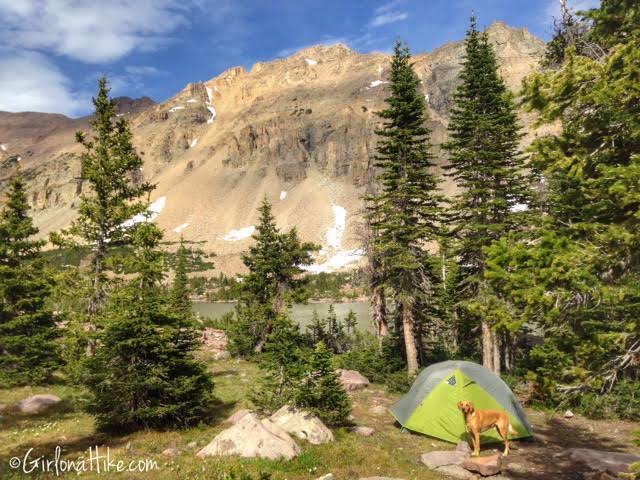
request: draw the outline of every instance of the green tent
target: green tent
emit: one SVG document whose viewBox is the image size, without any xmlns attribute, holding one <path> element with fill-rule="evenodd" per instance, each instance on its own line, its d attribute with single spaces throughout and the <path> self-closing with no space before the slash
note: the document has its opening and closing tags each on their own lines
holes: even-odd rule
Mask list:
<svg viewBox="0 0 640 480">
<path fill-rule="evenodd" d="M 468 439 L 462 413 L 457 407 L 457 403 L 462 400 L 471 400 L 476 408 L 482 410 L 490 409 L 507 411 L 512 427 L 517 433 L 511 433 L 509 438 L 519 438 L 530 437 L 532 429 L 519 403 L 508 386 L 496 375 L 480 365 L 465 361 L 447 361 L 431 365 L 420 373 L 409 392 L 391 407 L 391 412 L 402 426 L 408 429 L 454 443 Z M 481 435 L 481 443 L 502 441 L 496 430 L 492 428 Z"/>
</svg>

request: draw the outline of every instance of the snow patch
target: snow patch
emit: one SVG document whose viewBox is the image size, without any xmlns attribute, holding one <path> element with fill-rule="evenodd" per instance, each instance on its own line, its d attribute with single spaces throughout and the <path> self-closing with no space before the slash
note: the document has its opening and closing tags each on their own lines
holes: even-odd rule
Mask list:
<svg viewBox="0 0 640 480">
<path fill-rule="evenodd" d="M 285 199 L 287 196 L 287 191 L 281 191 L 280 193 L 280 197 L 279 197 L 281 201 Z"/>
<path fill-rule="evenodd" d="M 188 102 L 185 103 L 197 103 L 197 100 L 196 100 L 192 98 L 186 101 Z"/>
<path fill-rule="evenodd" d="M 529 208 L 528 204 L 518 203 L 514 205 L 510 208 L 511 213 L 512 212 L 520 212 L 527 211 Z"/>
<path fill-rule="evenodd" d="M 329 246 L 336 249 L 340 248 L 346 224 L 346 219 L 347 211 L 341 206 L 337 205 L 333 205 L 332 208 L 334 216 L 334 225 L 327 230 L 326 239 Z"/>
<path fill-rule="evenodd" d="M 211 104 L 212 102 L 212 98 L 213 92 L 211 88 L 209 87 L 205 87 L 208 98 L 208 99 L 207 103 Z"/>
<path fill-rule="evenodd" d="M 255 230 L 255 226 L 252 225 L 250 226 L 238 229 L 232 229 L 227 235 L 223 237 L 223 240 L 228 241 L 239 241 L 252 236 Z"/>
<path fill-rule="evenodd" d="M 362 249 L 354 249 L 350 250 L 341 250 L 327 259 L 324 263 L 318 264 L 306 265 L 301 267 L 302 269 L 311 273 L 330 273 L 341 269 L 349 265 L 357 262 L 364 257 L 365 253 Z"/>
<path fill-rule="evenodd" d="M 0 149 L 4 150 L 2 151 L 7 151 L 7 149 L 5 145 L 4 144 L 0 144 Z"/>
<path fill-rule="evenodd" d="M 198 142 L 198 138 L 194 138 L 190 144 L 190 148 L 192 148 L 196 146 Z"/>
<path fill-rule="evenodd" d="M 180 110 L 185 109 L 185 107 L 180 105 L 176 106 L 175 106 L 168 110 L 170 112 L 174 112 Z"/>
<path fill-rule="evenodd" d="M 370 88 L 374 88 L 383 84 L 385 84 L 389 83 L 388 81 L 376 80 L 375 80 L 370 83 Z"/>
<path fill-rule="evenodd" d="M 190 223 L 189 222 L 185 222 L 172 230 L 176 233 L 180 233 L 190 225 Z"/>
<path fill-rule="evenodd" d="M 309 58 L 305 58 L 306 63 L 310 66 L 318 65 L 316 64 L 319 63 L 315 60 Z"/>
<path fill-rule="evenodd" d="M 166 205 L 166 196 L 162 196 L 152 202 L 146 212 L 136 215 L 130 219 L 124 222 L 121 226 L 123 228 L 130 228 L 139 223 L 148 222 L 155 220 Z"/>
<path fill-rule="evenodd" d="M 211 114 L 211 116 L 207 121 L 208 124 L 212 124 L 217 114 L 215 108 L 212 106 L 208 105 L 206 108 Z"/>
</svg>

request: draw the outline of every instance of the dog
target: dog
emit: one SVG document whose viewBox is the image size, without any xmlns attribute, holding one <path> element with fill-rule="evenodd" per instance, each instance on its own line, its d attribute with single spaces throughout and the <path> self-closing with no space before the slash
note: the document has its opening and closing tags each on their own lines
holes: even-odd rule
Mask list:
<svg viewBox="0 0 640 480">
<path fill-rule="evenodd" d="M 516 433 L 510 423 L 507 413 L 503 411 L 491 410 L 476 410 L 472 402 L 464 400 L 458 403 L 458 407 L 463 413 L 467 431 L 471 434 L 473 445 L 473 456 L 479 456 L 480 450 L 480 434 L 494 427 L 495 427 L 504 442 L 504 451 L 503 455 L 507 456 L 509 452 L 509 433 Z"/>
</svg>

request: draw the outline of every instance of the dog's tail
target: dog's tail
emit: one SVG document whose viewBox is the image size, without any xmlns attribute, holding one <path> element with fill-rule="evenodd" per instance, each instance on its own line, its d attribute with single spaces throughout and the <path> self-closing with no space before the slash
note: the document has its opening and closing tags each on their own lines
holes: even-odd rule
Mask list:
<svg viewBox="0 0 640 480">
<path fill-rule="evenodd" d="M 508 425 L 508 433 L 511 434 L 517 434 L 518 432 L 514 429 L 510 423 Z"/>
</svg>

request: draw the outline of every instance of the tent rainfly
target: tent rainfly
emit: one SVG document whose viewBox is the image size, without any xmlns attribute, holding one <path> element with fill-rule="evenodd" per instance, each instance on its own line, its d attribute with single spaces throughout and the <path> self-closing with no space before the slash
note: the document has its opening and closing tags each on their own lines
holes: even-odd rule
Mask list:
<svg viewBox="0 0 640 480">
<path fill-rule="evenodd" d="M 466 361 L 446 361 L 429 366 L 419 374 L 409 392 L 391 407 L 391 412 L 404 428 L 454 443 L 468 439 L 463 414 L 457 407 L 458 401 L 465 400 L 473 402 L 475 408 L 482 410 L 503 410 L 508 414 L 512 428 L 518 433 L 510 433 L 509 439 L 531 437 L 532 429 L 521 406 L 508 386 L 496 375 L 480 365 Z M 493 428 L 481 434 L 481 443 L 501 441 L 497 431 Z"/>
</svg>

